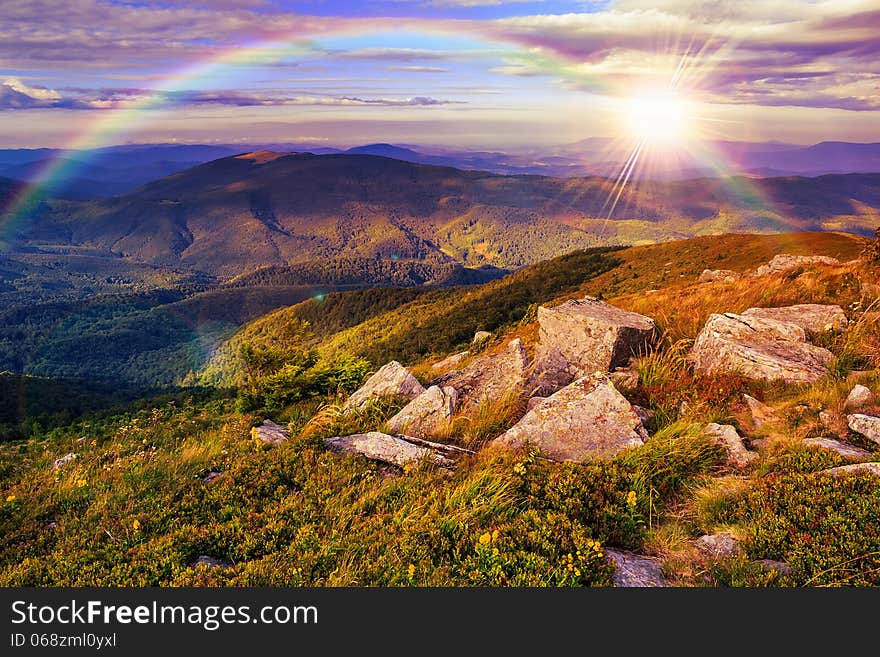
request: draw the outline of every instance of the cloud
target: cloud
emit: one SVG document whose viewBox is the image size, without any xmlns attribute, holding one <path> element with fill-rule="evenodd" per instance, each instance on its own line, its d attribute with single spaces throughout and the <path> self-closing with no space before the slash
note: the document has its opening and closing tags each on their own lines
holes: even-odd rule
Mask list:
<svg viewBox="0 0 880 657">
<path fill-rule="evenodd" d="M 408 66 L 404 65 L 391 65 L 384 67 L 385 70 L 403 72 L 430 73 L 446 73 L 449 69 L 440 67 L 424 66 L 412 65 Z"/>
<path fill-rule="evenodd" d="M 451 53 L 443 51 L 409 48 L 365 48 L 361 49 L 327 51 L 326 55 L 341 59 L 372 60 L 391 60 L 401 62 L 409 62 L 423 60 L 444 60 L 449 58 Z"/>
</svg>

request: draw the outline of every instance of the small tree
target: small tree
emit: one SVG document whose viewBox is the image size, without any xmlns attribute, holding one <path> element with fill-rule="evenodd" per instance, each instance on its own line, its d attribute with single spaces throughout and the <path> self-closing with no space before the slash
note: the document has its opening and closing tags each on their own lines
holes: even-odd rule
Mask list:
<svg viewBox="0 0 880 657">
<path fill-rule="evenodd" d="M 874 232 L 874 239 L 869 241 L 865 246 L 862 254 L 869 262 L 880 262 L 880 226 Z"/>
</svg>

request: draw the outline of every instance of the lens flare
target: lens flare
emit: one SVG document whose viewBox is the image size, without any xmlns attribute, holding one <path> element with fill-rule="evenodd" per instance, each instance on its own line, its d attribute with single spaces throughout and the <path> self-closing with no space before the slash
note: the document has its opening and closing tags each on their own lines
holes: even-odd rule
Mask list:
<svg viewBox="0 0 880 657">
<path fill-rule="evenodd" d="M 693 121 L 692 112 L 688 101 L 673 91 L 655 93 L 635 95 L 628 99 L 625 115 L 625 130 L 638 140 L 652 144 L 667 145 L 678 145 L 688 141 L 690 137 L 690 127 Z"/>
</svg>

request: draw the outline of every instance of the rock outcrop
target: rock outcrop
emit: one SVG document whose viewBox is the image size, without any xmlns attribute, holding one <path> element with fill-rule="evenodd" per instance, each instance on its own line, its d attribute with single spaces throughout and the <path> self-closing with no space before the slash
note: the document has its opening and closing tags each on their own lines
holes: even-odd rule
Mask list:
<svg viewBox="0 0 880 657">
<path fill-rule="evenodd" d="M 703 535 L 695 540 L 695 544 L 698 549 L 706 555 L 714 559 L 736 556 L 744 553 L 737 539 L 730 532 L 720 532 L 720 533 L 709 535 Z"/>
<path fill-rule="evenodd" d="M 806 342 L 806 333 L 803 328 L 795 324 L 751 316 L 727 313 L 723 314 L 712 314 L 696 340 L 689 356 L 697 373 L 734 372 L 755 380 L 780 381 L 791 384 L 812 383 L 825 376 L 833 359 L 832 352 Z"/>
<path fill-rule="evenodd" d="M 472 410 L 486 402 L 498 401 L 511 394 L 520 394 L 525 383 L 529 360 L 521 340 L 517 338 L 510 341 L 503 351 L 484 355 L 474 360 L 463 369 L 450 372 L 435 379 L 432 384 L 442 387 L 452 387 L 457 391 L 460 409 L 466 411 Z"/>
<path fill-rule="evenodd" d="M 532 389 L 539 394 L 551 393 L 579 378 L 596 371 L 607 372 L 618 367 L 626 367 L 632 356 L 645 352 L 656 343 L 657 333 L 653 319 L 636 313 L 625 311 L 591 297 L 573 300 L 552 308 L 538 307 L 539 339 Z"/>
<path fill-rule="evenodd" d="M 604 373 L 598 372 L 581 378 L 538 403 L 515 425 L 493 441 L 493 445 L 517 449 L 528 444 L 538 447 L 545 457 L 558 461 L 584 462 L 612 457 L 630 448 L 641 446 L 648 437 L 643 425 L 630 404 L 616 389 Z"/>
<path fill-rule="evenodd" d="M 480 345 L 488 340 L 492 337 L 492 333 L 488 331 L 479 330 L 481 331 L 476 331 L 472 340 L 472 344 L 476 345 Z"/>
<path fill-rule="evenodd" d="M 880 445 L 880 417 L 876 417 L 863 414 L 852 414 L 847 416 L 847 424 L 851 430 L 863 436 L 869 440 Z"/>
<path fill-rule="evenodd" d="M 752 422 L 756 428 L 760 428 L 768 424 L 778 421 L 778 417 L 770 407 L 764 404 L 750 395 L 744 394 L 743 398 L 748 408 Z"/>
<path fill-rule="evenodd" d="M 383 398 L 404 398 L 412 400 L 426 390 L 417 379 L 404 367 L 398 361 L 391 361 L 378 370 L 375 374 L 368 379 L 365 384 L 351 395 L 344 405 L 342 410 L 349 411 L 363 410 L 372 401 Z"/>
<path fill-rule="evenodd" d="M 606 553 L 617 570 L 612 578 L 614 586 L 624 588 L 653 587 L 665 587 L 669 586 L 663 574 L 658 560 L 652 558 L 621 551 L 608 549 Z"/>
<path fill-rule="evenodd" d="M 432 369 L 441 370 L 445 370 L 455 366 L 467 357 L 471 353 L 468 351 L 463 351 L 449 356 L 442 360 L 432 364 Z"/>
<path fill-rule="evenodd" d="M 844 407 L 847 409 L 857 409 L 872 403 L 873 397 L 871 390 L 865 386 L 859 384 L 854 387 L 845 401 Z"/>
<path fill-rule="evenodd" d="M 340 453 L 358 454 L 370 459 L 382 461 L 402 468 L 425 459 L 437 465 L 447 466 L 453 463 L 447 454 L 466 451 L 422 440 L 417 441 L 405 436 L 394 436 L 379 432 L 373 432 L 328 438 L 324 439 L 324 443 L 330 450 Z"/>
<path fill-rule="evenodd" d="M 744 312 L 742 316 L 773 320 L 796 325 L 804 329 L 808 336 L 814 336 L 829 331 L 836 331 L 846 328 L 848 321 L 844 312 L 840 306 L 836 305 L 808 304 L 800 304 L 785 307 L 763 308 L 750 308 Z"/>
<path fill-rule="evenodd" d="M 760 266 L 751 277 L 758 277 L 788 271 L 803 266 L 817 264 L 835 266 L 841 264 L 839 260 L 835 258 L 826 256 L 798 256 L 787 254 L 778 254 L 772 258 L 770 262 L 765 265 Z"/>
<path fill-rule="evenodd" d="M 744 445 L 742 439 L 732 425 L 722 425 L 714 423 L 709 423 L 705 429 L 705 435 L 715 444 L 719 445 L 724 448 L 727 454 L 728 463 L 732 466 L 738 468 L 744 468 L 759 457 L 757 454 L 748 450 Z"/>
<path fill-rule="evenodd" d="M 831 438 L 823 437 L 804 438 L 804 445 L 812 447 L 816 447 L 832 451 L 843 457 L 848 459 L 859 460 L 866 459 L 871 457 L 871 452 L 842 442 Z"/>
<path fill-rule="evenodd" d="M 418 437 L 425 437 L 435 434 L 445 426 L 451 419 L 458 405 L 458 394 L 454 388 L 448 387 L 431 386 L 424 392 L 410 402 L 387 422 L 388 430 L 394 433 Z"/>
<path fill-rule="evenodd" d="M 279 445 L 288 440 L 289 436 L 289 430 L 284 426 L 276 424 L 270 420 L 266 419 L 260 426 L 252 428 L 251 433 L 253 437 L 262 441 L 268 444 Z"/>
<path fill-rule="evenodd" d="M 78 455 L 75 453 L 69 453 L 64 456 L 54 460 L 52 468 L 54 470 L 60 469 L 69 463 L 78 458 Z"/>
<path fill-rule="evenodd" d="M 699 282 L 715 282 L 719 281 L 728 282 L 734 281 L 739 279 L 743 276 L 736 271 L 728 270 L 718 270 L 704 269 L 699 278 Z"/>
<path fill-rule="evenodd" d="M 826 474 L 837 477 L 853 475 L 863 475 L 880 477 L 880 462 L 868 462 L 830 468 L 820 471 L 822 474 Z"/>
<path fill-rule="evenodd" d="M 194 567 L 202 566 L 208 568 L 217 568 L 222 569 L 231 568 L 232 564 L 224 560 L 207 555 L 200 555 L 190 564 Z"/>
</svg>

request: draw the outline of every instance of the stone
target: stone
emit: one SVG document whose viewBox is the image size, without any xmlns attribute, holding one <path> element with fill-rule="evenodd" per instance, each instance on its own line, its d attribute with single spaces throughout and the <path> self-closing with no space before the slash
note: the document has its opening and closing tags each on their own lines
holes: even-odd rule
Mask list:
<svg viewBox="0 0 880 657">
<path fill-rule="evenodd" d="M 728 462 L 731 466 L 738 468 L 744 468 L 759 457 L 757 454 L 746 449 L 740 436 L 732 425 L 722 425 L 715 423 L 709 423 L 705 429 L 705 434 L 714 444 L 719 445 L 724 448 L 727 454 Z"/>
<path fill-rule="evenodd" d="M 812 447 L 816 447 L 832 451 L 845 458 L 857 460 L 866 459 L 872 456 L 871 452 L 842 442 L 831 438 L 823 437 L 804 438 L 804 445 Z"/>
<path fill-rule="evenodd" d="M 819 412 L 818 417 L 823 426 L 828 427 L 834 426 L 837 422 L 838 417 L 833 411 L 824 410 Z"/>
<path fill-rule="evenodd" d="M 451 387 L 440 387 L 435 385 L 430 387 L 403 408 L 387 422 L 387 428 L 392 433 L 405 434 L 418 437 L 425 437 L 436 433 L 447 425 L 451 419 L 458 405 L 458 395 L 455 389 Z"/>
<path fill-rule="evenodd" d="M 755 380 L 780 381 L 789 384 L 813 383 L 825 376 L 834 357 L 831 352 L 806 342 L 806 332 L 799 326 L 790 323 L 729 313 L 711 315 L 695 341 L 689 356 L 697 373 L 736 373 Z"/>
<path fill-rule="evenodd" d="M 632 405 L 632 408 L 638 418 L 639 418 L 643 425 L 647 424 L 654 417 L 654 413 L 650 410 L 637 405 Z"/>
<path fill-rule="evenodd" d="M 462 369 L 447 373 L 435 379 L 432 383 L 442 387 L 453 387 L 458 393 L 460 411 L 472 411 L 484 403 L 498 401 L 511 394 L 522 394 L 529 363 L 528 357 L 521 340 L 517 338 L 510 341 L 502 351 L 484 354 Z"/>
<path fill-rule="evenodd" d="M 202 484 L 208 484 L 220 478 L 224 477 L 223 473 L 215 471 L 210 471 L 202 480 Z"/>
<path fill-rule="evenodd" d="M 728 270 L 716 270 L 704 269 L 699 278 L 699 282 L 717 282 L 715 281 L 731 282 L 739 279 L 743 276 L 736 271 Z"/>
<path fill-rule="evenodd" d="M 374 431 L 365 433 L 324 439 L 324 445 L 334 452 L 349 454 L 358 454 L 370 459 L 385 462 L 402 468 L 425 459 L 438 465 L 451 465 L 452 461 L 424 440 L 421 444 L 408 440 L 406 436 L 394 436 Z"/>
<path fill-rule="evenodd" d="M 736 556 L 743 554 L 743 551 L 739 544 L 739 542 L 730 532 L 721 532 L 710 535 L 704 535 L 695 540 L 695 545 L 701 552 L 714 559 L 724 558 Z"/>
<path fill-rule="evenodd" d="M 614 384 L 618 389 L 629 390 L 634 390 L 638 387 L 640 378 L 637 370 L 630 368 L 619 368 L 609 373 L 609 377 Z"/>
<path fill-rule="evenodd" d="M 791 567 L 784 562 L 767 559 L 762 559 L 755 562 L 765 573 L 777 572 L 779 576 L 789 577 L 793 575 L 793 571 Z"/>
<path fill-rule="evenodd" d="M 837 477 L 852 475 L 867 475 L 880 477 L 880 462 L 869 462 L 865 463 L 860 463 L 843 466 L 838 466 L 820 471 L 821 474 L 826 474 Z"/>
<path fill-rule="evenodd" d="M 370 402 L 383 398 L 403 398 L 412 400 L 426 390 L 417 379 L 404 367 L 398 361 L 390 361 L 369 378 L 364 385 L 352 394 L 343 406 L 343 411 L 359 411 L 367 407 Z"/>
<path fill-rule="evenodd" d="M 265 443 L 277 446 L 287 441 L 289 437 L 289 431 L 286 427 L 277 424 L 267 419 L 259 426 L 251 429 L 251 435 L 255 438 L 260 440 Z"/>
<path fill-rule="evenodd" d="M 529 410 L 519 422 L 493 441 L 493 445 L 515 449 L 529 444 L 538 447 L 546 458 L 558 461 L 584 462 L 612 457 L 630 448 L 641 446 L 649 436 L 630 404 L 616 389 L 604 373 L 597 372 L 581 378 L 545 399 Z"/>
<path fill-rule="evenodd" d="M 624 588 L 653 587 L 668 587 L 669 585 L 664 577 L 658 560 L 652 558 L 621 551 L 607 549 L 606 553 L 617 570 L 612 578 L 614 586 Z"/>
<path fill-rule="evenodd" d="M 482 331 L 476 331 L 472 340 L 472 344 L 477 345 L 481 344 L 489 340 L 492 336 L 491 332 L 480 330 Z"/>
<path fill-rule="evenodd" d="M 591 297 L 573 300 L 552 308 L 538 307 L 539 338 L 533 381 L 542 394 L 553 392 L 579 378 L 597 371 L 607 372 L 628 365 L 632 356 L 647 352 L 656 342 L 658 336 L 654 321 L 646 316 L 622 310 Z"/>
<path fill-rule="evenodd" d="M 531 410 L 546 399 L 546 397 L 535 396 L 528 399 L 527 404 L 526 410 L 527 412 Z"/>
<path fill-rule="evenodd" d="M 806 304 L 800 304 L 785 307 L 765 308 L 750 308 L 743 312 L 743 316 L 774 320 L 797 325 L 804 329 L 808 336 L 814 336 L 830 331 L 837 331 L 846 328 L 848 321 L 844 312 L 840 306 L 836 305 Z"/>
<path fill-rule="evenodd" d="M 844 405 L 846 409 L 856 409 L 871 404 L 873 400 L 873 396 L 871 390 L 864 385 L 858 384 L 852 390 L 845 401 Z"/>
<path fill-rule="evenodd" d="M 772 258 L 770 262 L 765 265 L 760 266 L 751 277 L 758 277 L 788 271 L 802 266 L 818 264 L 824 265 L 835 266 L 840 265 L 840 261 L 836 258 L 825 256 L 798 256 L 786 254 L 778 254 Z"/>
<path fill-rule="evenodd" d="M 52 468 L 54 470 L 60 469 L 69 463 L 78 458 L 78 455 L 75 453 L 69 453 L 64 456 L 54 460 Z"/>
<path fill-rule="evenodd" d="M 193 563 L 193 567 L 202 566 L 208 568 L 219 568 L 224 569 L 232 567 L 232 564 L 226 561 L 207 555 L 199 555 Z"/>
<path fill-rule="evenodd" d="M 863 414 L 852 414 L 847 416 L 847 424 L 851 430 L 863 436 L 874 443 L 880 444 L 880 417 L 876 417 Z"/>
<path fill-rule="evenodd" d="M 433 364 L 432 365 L 432 369 L 441 370 L 445 370 L 455 366 L 467 357 L 471 353 L 468 351 L 463 351 L 451 355 L 444 359 Z"/>
<path fill-rule="evenodd" d="M 743 398 L 749 410 L 751 418 L 755 428 L 760 428 L 770 423 L 778 421 L 778 417 L 771 408 L 750 395 L 744 394 Z"/>
</svg>

